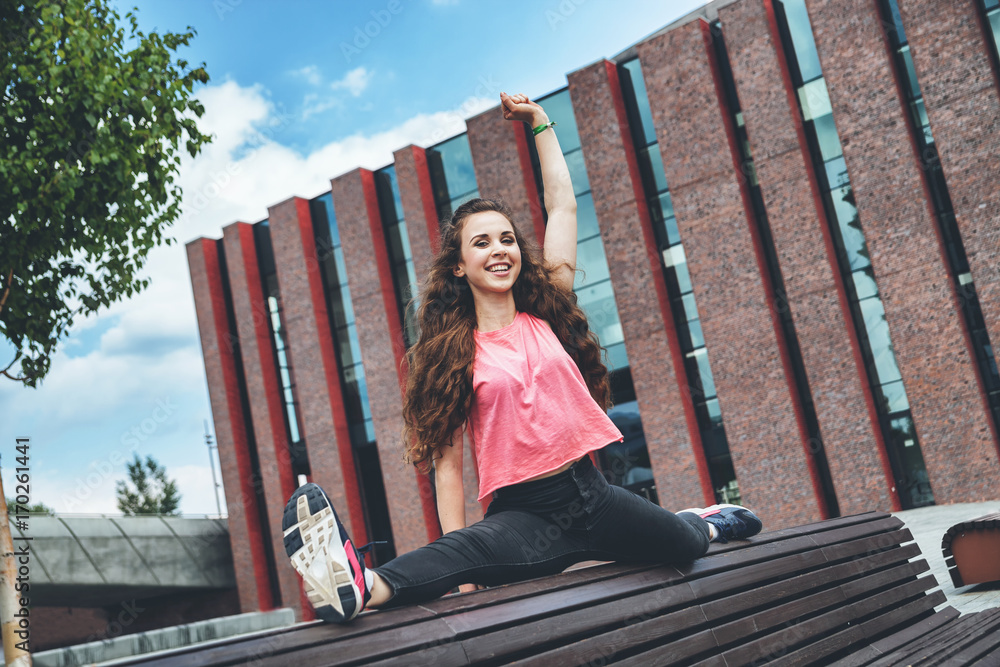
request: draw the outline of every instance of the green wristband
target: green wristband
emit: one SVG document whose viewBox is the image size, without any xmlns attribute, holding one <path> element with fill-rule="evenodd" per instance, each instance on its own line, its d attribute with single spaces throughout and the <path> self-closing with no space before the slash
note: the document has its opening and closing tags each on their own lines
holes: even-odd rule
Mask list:
<svg viewBox="0 0 1000 667">
<path fill-rule="evenodd" d="M 547 129 L 556 125 L 556 121 L 550 121 L 547 123 L 543 124 L 536 127 L 532 130 L 534 136 L 536 136 Z"/>
</svg>

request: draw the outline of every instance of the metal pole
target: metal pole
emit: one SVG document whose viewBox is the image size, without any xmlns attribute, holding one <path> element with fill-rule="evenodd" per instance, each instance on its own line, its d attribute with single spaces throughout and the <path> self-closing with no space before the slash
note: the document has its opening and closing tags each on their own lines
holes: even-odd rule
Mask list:
<svg viewBox="0 0 1000 667">
<path fill-rule="evenodd" d="M 7 505 L 2 483 L 2 476 L 0 476 L 0 558 L 2 562 L 0 569 L 0 622 L 2 626 L 1 634 L 5 661 L 9 667 L 30 667 L 32 663 L 30 653 L 18 647 L 20 636 L 17 635 L 20 617 L 14 616 L 23 609 L 19 603 L 15 587 L 17 569 L 16 564 Z M 27 645 L 27 639 L 20 640 Z"/>
<path fill-rule="evenodd" d="M 212 472 L 213 484 L 213 491 L 215 496 L 217 507 L 217 512 L 220 517 L 221 515 L 221 505 L 218 492 L 220 486 L 217 481 L 214 465 L 214 458 L 212 454 L 213 445 L 212 438 L 209 431 L 207 420 L 204 420 L 205 432 L 205 437 L 210 459 L 210 468 Z"/>
</svg>

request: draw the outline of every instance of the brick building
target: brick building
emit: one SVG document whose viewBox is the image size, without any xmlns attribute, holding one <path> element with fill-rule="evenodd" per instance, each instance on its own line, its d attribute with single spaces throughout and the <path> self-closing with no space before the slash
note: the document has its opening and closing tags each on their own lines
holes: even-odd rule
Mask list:
<svg viewBox="0 0 1000 667">
<path fill-rule="evenodd" d="M 575 290 L 606 350 L 615 392 L 611 415 L 626 437 L 597 457 L 610 479 L 673 509 L 739 499 L 759 512 L 771 528 L 875 509 L 893 509 L 1000 498 L 1000 379 L 990 341 L 1000 340 L 1000 123 L 999 0 L 717 0 L 621 53 L 567 74 L 568 87 L 538 98 L 554 121 L 575 184 L 579 215 L 579 269 Z M 390 165 L 373 172 L 360 168 L 332 179 L 330 192 L 310 200 L 293 197 L 270 208 L 265 221 L 226 225 L 220 240 L 198 239 L 187 246 L 225 487 L 241 605 L 246 610 L 290 606 L 308 616 L 294 573 L 284 562 L 279 518 L 286 499 L 305 478 L 325 486 L 357 542 L 388 540 L 375 554 L 380 562 L 439 536 L 431 480 L 401 463 L 401 359 L 413 336 L 411 297 L 439 243 L 439 222 L 469 197 L 500 196 L 510 204 L 527 235 L 542 238 L 545 224 L 536 154 L 527 128 L 501 122 L 493 109 L 467 121 L 467 132 L 431 147 L 401 147 Z M 468 511 L 479 517 L 475 473 L 467 465 Z"/>
</svg>

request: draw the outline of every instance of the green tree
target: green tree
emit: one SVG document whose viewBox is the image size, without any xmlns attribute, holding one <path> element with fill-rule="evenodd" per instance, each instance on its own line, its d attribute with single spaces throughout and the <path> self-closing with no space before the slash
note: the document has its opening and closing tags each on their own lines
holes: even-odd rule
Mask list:
<svg viewBox="0 0 1000 667">
<path fill-rule="evenodd" d="M 56 511 L 40 502 L 23 507 L 27 512 L 31 514 L 54 515 Z M 15 499 L 10 498 L 6 498 L 6 502 L 8 509 L 8 515 L 17 515 L 17 504 Z"/>
<path fill-rule="evenodd" d="M 146 514 L 177 515 L 178 511 L 180 496 L 176 486 L 176 482 L 167 478 L 166 469 L 158 464 L 152 456 L 147 456 L 144 463 L 136 454 L 132 463 L 127 463 L 129 482 L 120 480 L 116 483 L 117 503 L 119 510 L 128 516 Z"/>
<path fill-rule="evenodd" d="M 144 290 L 149 281 L 140 275 L 150 249 L 173 240 L 164 234 L 180 214 L 181 189 L 175 182 L 183 147 L 193 158 L 211 138 L 199 131 L 196 120 L 205 110 L 192 95 L 195 84 L 209 81 L 204 66 L 191 68 L 174 54 L 196 34 L 190 26 L 185 33 L 143 34 L 132 11 L 125 15 L 128 30 L 106 0 L 0 0 L 0 77 L 3 98 L 0 107 L 0 332 L 15 348 L 13 360 L 0 359 L 0 374 L 34 387 L 48 372 L 57 344 L 76 319 Z"/>
</svg>

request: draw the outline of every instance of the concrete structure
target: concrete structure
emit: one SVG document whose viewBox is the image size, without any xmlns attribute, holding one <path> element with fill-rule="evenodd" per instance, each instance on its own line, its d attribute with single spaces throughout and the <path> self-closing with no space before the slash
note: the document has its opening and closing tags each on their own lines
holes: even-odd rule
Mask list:
<svg viewBox="0 0 1000 667">
<path fill-rule="evenodd" d="M 610 414 L 626 437 L 597 456 L 610 480 L 672 508 L 738 500 L 755 508 L 772 528 L 850 513 L 991 500 L 1000 496 L 1000 376 L 991 344 L 1000 334 L 1000 204 L 996 163 L 1000 100 L 995 0 L 716 0 L 614 56 L 567 73 L 568 87 L 537 98 L 552 118 L 573 179 L 579 214 L 577 298 L 606 349 L 616 400 Z M 387 167 L 332 176 L 331 191 L 309 201 L 293 197 L 271 208 L 265 222 L 227 227 L 222 240 L 198 239 L 187 246 L 227 493 L 243 511 L 229 513 L 242 610 L 289 606 L 308 616 L 281 565 L 279 514 L 289 480 L 304 476 L 325 486 L 357 541 L 389 540 L 374 556 L 379 563 L 438 535 L 431 483 L 401 465 L 401 386 L 405 378 L 404 351 L 415 335 L 411 302 L 439 244 L 439 223 L 471 196 L 504 197 L 528 237 L 544 240 L 545 215 L 533 139 L 524 127 L 504 123 L 497 107 L 468 120 L 468 132 L 430 147 L 400 147 Z M 466 487 L 470 516 L 479 516 L 475 472 L 469 466 Z M 245 324 L 245 313 L 265 313 L 257 328 Z"/>
<path fill-rule="evenodd" d="M 32 515 L 27 536 L 11 520 L 11 532 L 16 545 L 29 544 L 28 578 L 30 585 L 32 649 L 36 651 L 91 641 L 103 641 L 147 630 L 233 614 L 238 610 L 237 585 L 226 519 L 169 517 L 69 517 Z"/>
</svg>

